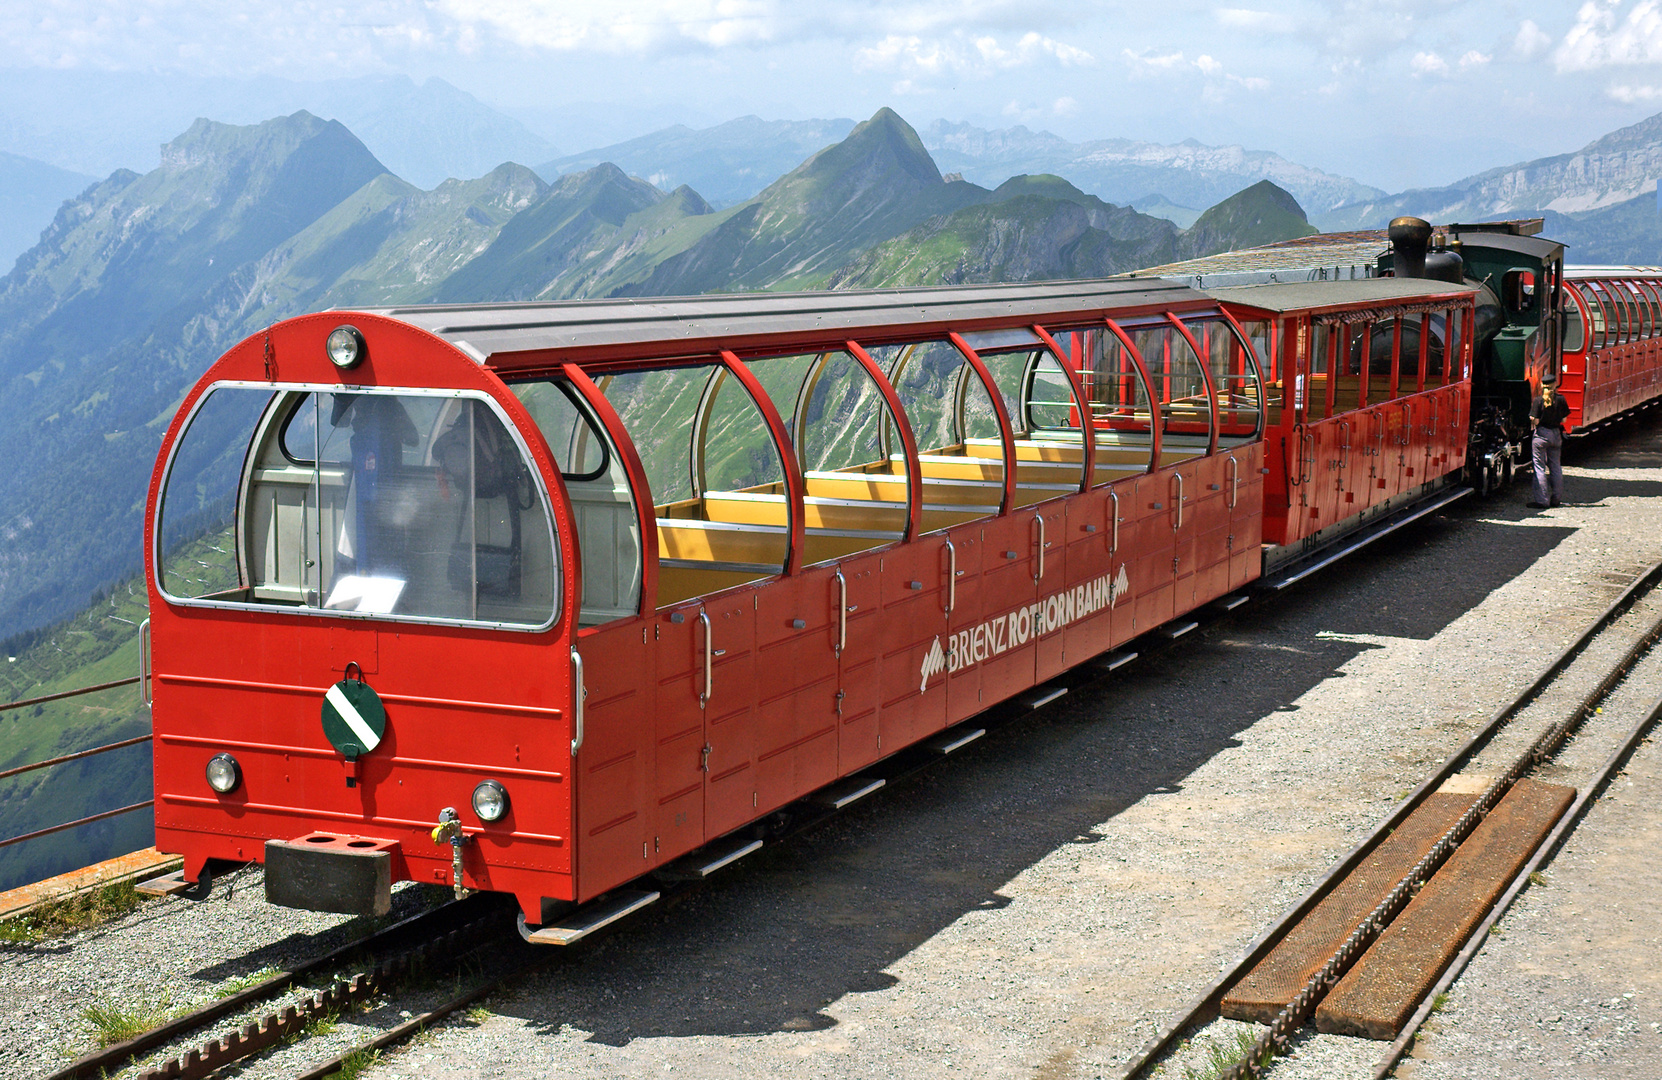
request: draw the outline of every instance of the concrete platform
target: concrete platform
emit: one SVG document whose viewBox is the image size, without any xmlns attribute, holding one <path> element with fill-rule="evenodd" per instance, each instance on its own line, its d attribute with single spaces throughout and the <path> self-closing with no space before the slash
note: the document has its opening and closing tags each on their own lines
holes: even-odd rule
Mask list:
<svg viewBox="0 0 1662 1080">
<path fill-rule="evenodd" d="M 1575 789 L 1526 779 L 1519 780 L 1318 1007 L 1315 1020 L 1319 1032 L 1392 1040 L 1451 960 L 1575 797 Z"/>
<path fill-rule="evenodd" d="M 1268 1024 L 1299 993 L 1310 978 L 1401 879 L 1476 800 L 1486 784 L 1471 782 L 1480 779 L 1456 776 L 1425 800 L 1412 815 L 1321 901 L 1276 948 L 1226 994 L 1220 1007 L 1224 1018 Z"/>
<path fill-rule="evenodd" d="M 7 918 L 23 914 L 43 903 L 65 898 L 108 885 L 139 880 L 183 865 L 179 857 L 160 853 L 153 846 L 88 867 L 5 892 L 0 894 L 0 918 Z"/>
</svg>

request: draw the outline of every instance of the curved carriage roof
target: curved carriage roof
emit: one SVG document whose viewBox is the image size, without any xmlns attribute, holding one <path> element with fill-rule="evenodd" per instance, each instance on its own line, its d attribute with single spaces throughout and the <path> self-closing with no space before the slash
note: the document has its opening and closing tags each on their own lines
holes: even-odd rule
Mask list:
<svg viewBox="0 0 1662 1080">
<path fill-rule="evenodd" d="M 497 369 L 530 368 L 558 362 L 704 354 L 722 348 L 746 351 L 852 338 L 870 340 L 1008 324 L 1012 318 L 1036 322 L 1089 315 L 1093 317 L 1207 303 L 1206 295 L 1167 280 L 1097 280 L 881 290 L 725 294 L 531 303 L 432 305 L 352 309 L 403 321 L 447 340 L 483 364 Z"/>
<path fill-rule="evenodd" d="M 1358 305 L 1370 306 L 1461 297 L 1477 292 L 1477 285 L 1457 284 L 1435 279 L 1383 277 L 1340 281 L 1259 284 L 1209 289 L 1205 293 L 1217 300 L 1278 313 L 1296 310 L 1341 308 Z"/>
</svg>

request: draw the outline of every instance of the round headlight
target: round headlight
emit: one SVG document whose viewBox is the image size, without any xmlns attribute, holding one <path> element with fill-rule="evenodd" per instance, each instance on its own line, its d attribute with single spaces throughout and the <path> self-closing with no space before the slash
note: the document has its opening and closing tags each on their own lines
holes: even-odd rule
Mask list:
<svg viewBox="0 0 1662 1080">
<path fill-rule="evenodd" d="M 228 753 L 220 753 L 212 757 L 207 764 L 205 771 L 207 782 L 217 793 L 226 794 L 235 790 L 241 782 L 241 773 L 239 763 Z"/>
<path fill-rule="evenodd" d="M 330 361 L 340 369 L 351 369 L 361 362 L 367 351 L 365 341 L 361 333 L 355 326 L 343 325 L 333 330 L 329 335 L 326 342 L 326 348 Z"/>
<path fill-rule="evenodd" d="M 472 794 L 472 805 L 477 816 L 483 822 L 495 822 L 505 815 L 509 807 L 509 798 L 504 786 L 494 780 L 486 780 L 477 785 Z"/>
</svg>

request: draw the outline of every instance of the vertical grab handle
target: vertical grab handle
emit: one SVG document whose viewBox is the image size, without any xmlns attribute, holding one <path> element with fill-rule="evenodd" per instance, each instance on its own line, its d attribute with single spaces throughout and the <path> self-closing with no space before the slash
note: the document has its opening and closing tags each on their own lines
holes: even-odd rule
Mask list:
<svg viewBox="0 0 1662 1080">
<path fill-rule="evenodd" d="M 839 657 L 846 647 L 847 603 L 847 586 L 845 578 L 840 568 L 835 573 L 835 579 L 839 587 L 838 620 L 838 639 L 834 654 Z"/>
<path fill-rule="evenodd" d="M 957 569 L 955 545 L 948 539 L 944 544 L 948 557 L 948 572 L 947 595 L 945 610 L 945 614 L 950 615 L 955 606 Z"/>
<path fill-rule="evenodd" d="M 146 618 L 139 627 L 139 686 L 142 704 L 148 709 L 153 703 L 151 676 L 151 626 L 150 619 Z"/>
<path fill-rule="evenodd" d="M 1043 513 L 1037 514 L 1035 520 L 1038 526 L 1038 554 L 1036 572 L 1034 576 L 1035 583 L 1041 581 L 1044 575 L 1045 564 L 1046 530 Z"/>
<path fill-rule="evenodd" d="M 1231 492 L 1228 507 L 1232 509 L 1236 508 L 1238 501 L 1239 471 L 1239 464 L 1234 455 L 1230 455 L 1227 459 L 1230 471 L 1231 481 Z"/>
<path fill-rule="evenodd" d="M 704 643 L 704 685 L 700 697 L 701 708 L 706 706 L 713 693 L 712 636 L 711 622 L 706 612 L 700 610 L 699 619 L 703 629 Z"/>
<path fill-rule="evenodd" d="M 1178 488 L 1178 492 L 1176 500 L 1176 519 L 1174 527 L 1174 532 L 1181 529 L 1183 522 L 1183 508 L 1185 500 L 1185 478 L 1181 472 L 1174 473 Z"/>
<path fill-rule="evenodd" d="M 574 697 L 574 734 L 571 744 L 571 756 L 575 758 L 583 744 L 585 735 L 585 713 L 586 691 L 583 659 L 577 648 L 571 647 L 572 676 Z"/>
<path fill-rule="evenodd" d="M 1110 542 L 1109 555 L 1116 554 L 1119 542 L 1119 526 L 1120 522 L 1119 507 L 1120 500 L 1116 492 L 1110 490 L 1109 497 L 1111 501 Z"/>
</svg>

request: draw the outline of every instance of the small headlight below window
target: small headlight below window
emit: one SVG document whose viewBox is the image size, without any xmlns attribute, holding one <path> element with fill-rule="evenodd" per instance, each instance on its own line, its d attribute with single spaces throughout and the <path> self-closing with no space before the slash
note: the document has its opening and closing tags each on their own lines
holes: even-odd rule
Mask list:
<svg viewBox="0 0 1662 1080">
<path fill-rule="evenodd" d="M 211 758 L 207 764 L 205 772 L 208 783 L 217 793 L 224 794 L 232 792 L 241 784 L 241 773 L 239 764 L 230 754 L 220 753 Z"/>
<path fill-rule="evenodd" d="M 333 330 L 329 335 L 326 342 L 326 350 L 332 363 L 343 370 L 355 367 L 362 359 L 366 351 L 366 345 L 363 335 L 355 326 L 343 325 Z"/>
<path fill-rule="evenodd" d="M 509 798 L 504 786 L 494 780 L 487 780 L 480 783 L 474 790 L 472 796 L 472 806 L 480 820 L 488 823 L 500 820 L 506 813 L 509 807 Z"/>
</svg>

